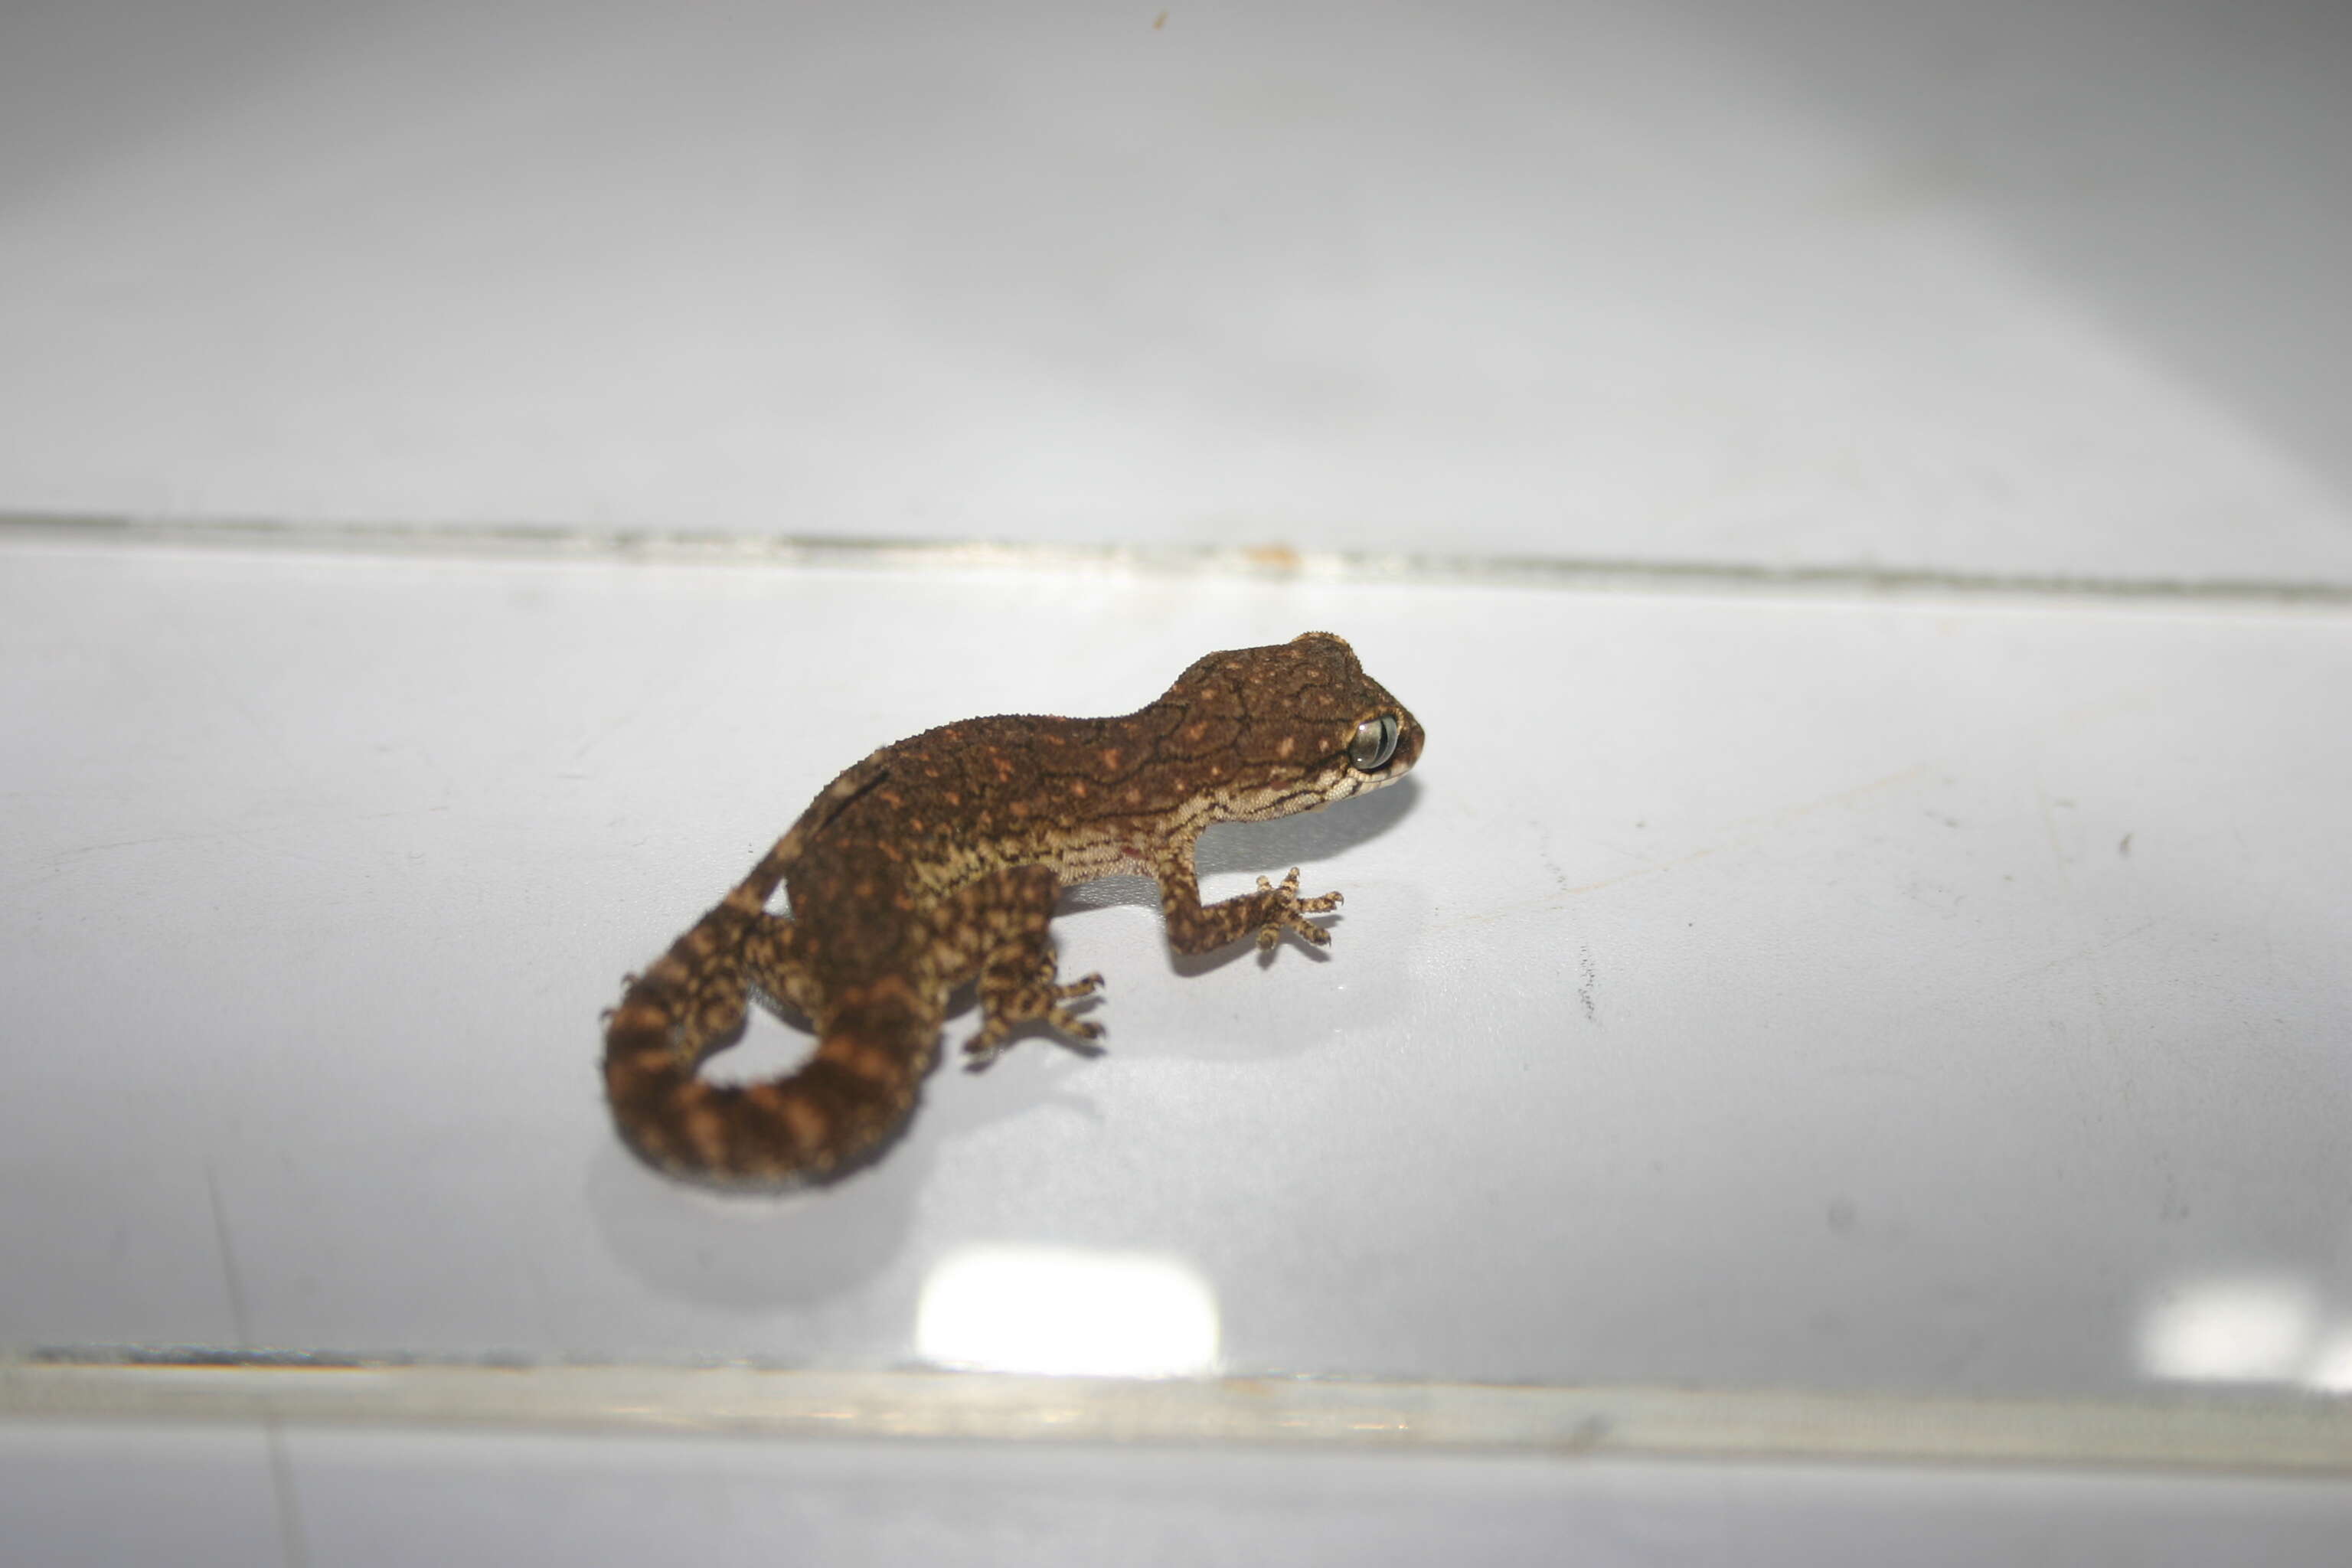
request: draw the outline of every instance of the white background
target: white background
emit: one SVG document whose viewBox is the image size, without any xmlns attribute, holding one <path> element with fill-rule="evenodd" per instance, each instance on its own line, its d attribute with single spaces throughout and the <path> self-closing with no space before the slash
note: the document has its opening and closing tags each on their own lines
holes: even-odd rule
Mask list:
<svg viewBox="0 0 2352 1568">
<path fill-rule="evenodd" d="M 2085 3 L 1212 6 L 1113 5 L 814 7 L 719 4 L 51 0 L 0 22 L 0 500 L 19 508 L 400 521 L 591 523 L 965 539 L 1181 540 L 2132 574 L 2352 579 L 2352 414 L 2340 279 L 2352 273 L 2352 20 L 2328 5 Z"/>
<path fill-rule="evenodd" d="M 2352 29 L 2328 6 L 1638 6 L 1139 10 L 258 5 L 16 6 L 0 25 L 0 509 L 42 513 L 1290 546 L 2185 582 L 2184 597 L 1629 595 L 1428 582 L 1346 585 L 1034 569 L 862 571 L 273 553 L 0 539 L 0 992 L 10 999 L 0 1143 L 0 1347 L 155 1345 L 896 1366 L 914 1358 L 925 1284 L 972 1247 L 1158 1258 L 1205 1291 L 1229 1372 L 2104 1395 L 2194 1386 L 2288 1398 L 2351 1387 L 2351 799 L 2352 354 Z M 1101 1059 L 1030 1040 L 984 1077 L 942 1072 L 905 1144 L 836 1192 L 746 1205 L 666 1186 L 618 1151 L 599 1106 L 594 1015 L 840 768 L 880 742 L 969 712 L 1125 710 L 1202 650 L 1335 628 L 1429 728 L 1415 782 L 1325 816 L 1210 840 L 1211 894 L 1292 864 L 1349 897 L 1331 952 L 1174 964 L 1131 888 L 1058 921 L 1066 972 L 1108 974 Z M 1706 1560 L 1707 1540 L 1872 1558 L 1877 1505 L 2103 1547 L 2210 1555 L 2103 1481 L 1902 1493 L 1758 1471 L 1707 1486 L 1511 1493 L 1525 1553 L 1599 1494 L 1643 1520 L 1610 1561 Z M 9 1440 L 92 1485 L 252 1489 L 281 1551 L 363 1561 L 358 1520 L 458 1458 L 390 1438 L 298 1440 L 17 1425 Z M 1155 1487 L 1311 1542 L 1360 1509 L 1313 1460 L 1241 1484 L 1213 1458 Z M 2211 1484 L 2167 1503 L 2309 1554 L 2346 1493 Z M 607 1459 L 548 1444 L 446 1552 L 506 1552 Z M 1024 1470 L 1034 1511 L 963 1534 L 969 1551 L 1088 1553 L 1102 1521 Z M 836 1555 L 928 1552 L 876 1489 L 848 1485 Z M 120 1527 L 73 1482 L 22 1485 L 62 1551 Z M 1466 1469 L 1397 1469 L 1389 1479 L 1442 1530 Z M 2250 579 L 2321 593 L 2305 607 L 2202 591 Z M 887 1479 L 913 1460 L 851 1447 L 824 1463 Z M 742 1048 L 772 1067 L 793 1048 L 777 1026 Z"/>
</svg>

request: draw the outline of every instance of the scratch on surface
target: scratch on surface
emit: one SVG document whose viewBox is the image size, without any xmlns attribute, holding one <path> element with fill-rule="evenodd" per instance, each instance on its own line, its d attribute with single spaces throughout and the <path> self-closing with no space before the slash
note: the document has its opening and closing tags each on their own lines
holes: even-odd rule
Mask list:
<svg viewBox="0 0 2352 1568">
<path fill-rule="evenodd" d="M 2039 809 L 2054 860 L 2063 871 L 2069 862 L 2061 841 L 2053 810 L 2053 802 L 2037 780 L 2035 791 Z"/>
<path fill-rule="evenodd" d="M 1561 889 L 1564 895 L 1578 895 L 1596 891 L 1698 862 L 1749 841 L 1742 838 L 1728 844 L 1709 847 L 1633 871 L 1587 883 L 1570 886 Z"/>
<path fill-rule="evenodd" d="M 310 1561 L 295 1498 L 291 1468 L 279 1421 L 274 1415 L 265 1418 L 267 1443 L 282 1554 L 288 1568 L 306 1568 Z"/>
<path fill-rule="evenodd" d="M 1748 841 L 1742 840 L 1733 844 L 1708 847 L 1680 857 L 1588 883 L 1564 886 L 1541 896 L 1482 908 L 1478 912 L 1444 923 L 1440 929 L 1456 929 L 1516 919 L 1532 912 L 1560 907 L 1568 899 L 1652 877 L 1705 859 Z"/>
<path fill-rule="evenodd" d="M 242 1350 L 253 1349 L 245 1296 L 215 1171 L 208 1162 L 204 1173 L 233 1329 Z"/>
<path fill-rule="evenodd" d="M 1758 815 L 1734 819 L 1723 826 L 1736 837 L 1676 857 L 1591 882 L 1561 887 L 1546 895 L 1485 909 L 1444 924 L 1444 930 L 1486 924 L 1560 906 L 1569 898 L 1598 891 L 1685 867 L 1728 850 L 1746 847 L 1757 841 L 1759 832 L 1736 830 L 1776 827 L 1831 806 L 1853 804 L 1870 795 L 1905 784 L 1932 772 L 1929 764 L 1920 763 L 1853 787 Z"/>
<path fill-rule="evenodd" d="M 100 854 L 165 845 L 215 845 L 273 858 L 271 863 L 289 861 L 307 866 L 323 864 L 322 856 L 300 848 L 267 842 L 274 836 L 308 832 L 348 823 L 413 820 L 449 813 L 454 808 L 446 803 L 351 815 L 306 816 L 271 822 L 234 826 L 223 826 L 73 844 L 35 851 L 0 864 L 0 872 L 12 873 L 38 862 L 42 875 L 0 882 L 0 891 L 41 885 L 65 875 L 77 862 Z"/>
<path fill-rule="evenodd" d="M 283 1561 L 291 1568 L 305 1568 L 309 1558 L 295 1498 L 290 1463 L 279 1421 L 275 1415 L 264 1415 L 263 1427 Z M 242 1351 L 253 1350 L 247 1303 L 215 1169 L 208 1161 L 205 1168 L 205 1179 L 234 1333 Z"/>
<path fill-rule="evenodd" d="M 1931 772 L 1928 764 L 1919 763 L 1861 784 L 1763 814 L 1735 819 L 1725 826 L 1733 829 L 1754 826 L 1778 826 L 1831 806 L 1850 805 L 1870 795 L 1913 782 Z"/>
<path fill-rule="evenodd" d="M 2138 936 L 2159 923 L 2158 919 L 2151 918 L 2122 932 L 2079 947 L 2057 957 L 2006 974 L 1999 984 L 2005 985 L 2056 969 L 2074 964 L 2101 954 Z"/>
<path fill-rule="evenodd" d="M 218 839 L 229 836 L 232 830 L 205 829 L 195 831 L 162 834 L 127 839 L 100 841 L 69 846 L 50 852 L 47 858 L 53 866 L 60 868 L 68 862 L 87 856 L 117 849 L 148 847 L 160 844 L 200 842 Z"/>
</svg>

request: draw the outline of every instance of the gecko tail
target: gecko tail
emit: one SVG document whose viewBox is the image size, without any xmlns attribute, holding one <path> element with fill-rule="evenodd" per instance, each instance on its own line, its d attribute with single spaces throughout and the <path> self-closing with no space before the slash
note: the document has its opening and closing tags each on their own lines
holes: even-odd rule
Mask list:
<svg viewBox="0 0 2352 1568">
<path fill-rule="evenodd" d="M 735 1085 L 702 1081 L 651 1022 L 652 1002 L 624 1002 L 608 1031 L 604 1068 L 609 1102 L 621 1140 L 646 1163 L 673 1177 L 711 1187 L 756 1193 L 829 1181 L 861 1167 L 881 1153 L 910 1121 L 917 1103 L 919 1075 L 903 1055 L 855 1030 L 834 1030 L 822 1036 L 814 1057 L 793 1073 L 764 1082 Z"/>
<path fill-rule="evenodd" d="M 939 1029 L 903 987 L 877 987 L 889 994 L 853 994 L 822 1028 L 815 1056 L 798 1071 L 762 1084 L 728 1085 L 703 1082 L 697 1075 L 702 1060 L 741 1026 L 747 1009 L 745 947 L 807 842 L 887 773 L 879 752 L 836 778 L 734 888 L 641 976 L 630 976 L 621 1004 L 606 1015 L 603 1068 L 616 1130 L 632 1152 L 657 1170 L 702 1185 L 768 1191 L 843 1174 L 880 1152 L 911 1117 L 920 1079 L 929 1065 Z"/>
<path fill-rule="evenodd" d="M 911 994 L 862 994 L 822 1022 L 814 1056 L 793 1073 L 763 1082 L 730 1086 L 698 1078 L 701 1059 L 739 1027 L 747 1009 L 740 953 L 749 919 L 730 894 L 629 987 L 607 1020 L 603 1068 L 614 1125 L 625 1144 L 646 1163 L 673 1177 L 717 1188 L 759 1193 L 830 1180 L 864 1165 L 887 1148 L 913 1115 L 920 1082 L 935 1054 L 939 1020 L 923 1016 Z"/>
</svg>

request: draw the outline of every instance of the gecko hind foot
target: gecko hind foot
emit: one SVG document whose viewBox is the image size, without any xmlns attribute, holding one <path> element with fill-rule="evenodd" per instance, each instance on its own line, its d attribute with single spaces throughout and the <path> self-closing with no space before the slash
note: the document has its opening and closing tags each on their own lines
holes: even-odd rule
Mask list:
<svg viewBox="0 0 2352 1568">
<path fill-rule="evenodd" d="M 1093 1050 L 1090 1043 L 1102 1037 L 1101 1024 L 1078 1017 L 1062 1004 L 1095 995 L 1104 985 L 1103 976 L 1096 972 L 1069 984 L 1057 983 L 1055 959 L 1048 953 L 1027 982 L 992 994 L 985 987 L 981 1000 L 984 1016 L 982 1026 L 963 1047 L 968 1071 L 982 1070 L 1002 1054 L 1013 1030 L 1028 1022 L 1044 1022 L 1076 1049 Z"/>
</svg>

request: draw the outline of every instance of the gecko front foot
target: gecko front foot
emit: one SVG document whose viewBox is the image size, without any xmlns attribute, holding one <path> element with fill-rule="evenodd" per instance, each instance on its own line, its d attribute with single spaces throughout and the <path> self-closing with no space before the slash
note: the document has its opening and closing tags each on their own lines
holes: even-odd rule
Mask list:
<svg viewBox="0 0 2352 1568">
<path fill-rule="evenodd" d="M 1295 932 L 1315 946 L 1328 946 L 1331 939 L 1328 930 L 1305 919 L 1307 914 L 1327 912 L 1342 905 L 1343 896 L 1336 891 L 1303 900 L 1298 895 L 1300 869 L 1294 866 L 1278 886 L 1262 875 L 1256 879 L 1262 903 L 1271 903 L 1268 920 L 1257 928 L 1255 942 L 1260 950 L 1271 950 L 1286 929 Z"/>
<path fill-rule="evenodd" d="M 968 1070 L 982 1071 L 1000 1055 L 1013 1030 L 1024 1024 L 1038 1020 L 1075 1041 L 1092 1042 L 1104 1033 L 1099 1024 L 1077 1017 L 1062 1004 L 1096 994 L 1105 983 L 1097 972 L 1068 984 L 1057 983 L 1055 957 L 1047 952 L 1025 980 L 1003 984 L 984 974 L 980 990 L 984 1020 L 982 1028 L 964 1047 Z"/>
</svg>

